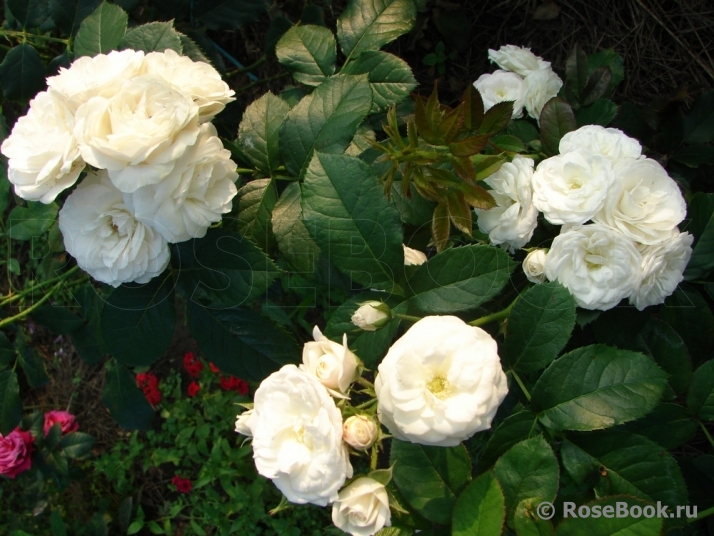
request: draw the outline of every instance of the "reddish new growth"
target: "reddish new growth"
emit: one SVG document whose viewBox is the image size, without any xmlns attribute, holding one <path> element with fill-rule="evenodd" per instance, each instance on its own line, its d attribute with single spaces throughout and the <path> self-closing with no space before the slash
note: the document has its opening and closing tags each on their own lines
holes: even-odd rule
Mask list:
<svg viewBox="0 0 714 536">
<path fill-rule="evenodd" d="M 162 397 L 161 392 L 158 388 L 158 378 L 152 373 L 141 373 L 136 375 L 137 384 L 144 394 L 147 400 L 153 407 L 160 403 Z"/>
<path fill-rule="evenodd" d="M 178 492 L 185 493 L 189 493 L 192 489 L 192 484 L 190 479 L 180 477 L 177 475 L 172 478 L 171 482 L 176 488 Z"/>
<path fill-rule="evenodd" d="M 188 396 L 192 398 L 196 396 L 200 389 L 200 385 L 198 383 L 194 381 L 189 384 L 187 390 Z"/>
<path fill-rule="evenodd" d="M 203 363 L 198 359 L 195 356 L 192 352 L 186 352 L 183 359 L 183 364 L 185 369 L 190 376 L 194 378 L 198 378 L 200 374 L 204 367 Z"/>
<path fill-rule="evenodd" d="M 233 376 L 223 377 L 220 380 L 220 385 L 222 389 L 227 391 L 231 390 L 235 391 L 241 395 L 247 395 L 249 391 L 249 387 L 248 383 L 244 380 L 237 378 Z"/>
</svg>

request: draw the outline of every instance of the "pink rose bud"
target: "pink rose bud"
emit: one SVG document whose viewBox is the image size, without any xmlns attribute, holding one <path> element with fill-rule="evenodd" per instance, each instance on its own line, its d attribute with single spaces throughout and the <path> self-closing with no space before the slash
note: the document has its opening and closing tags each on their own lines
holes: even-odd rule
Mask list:
<svg viewBox="0 0 714 536">
<path fill-rule="evenodd" d="M 0 434 L 0 475 L 4 475 L 13 479 L 19 474 L 29 469 L 32 463 L 31 454 L 34 450 L 34 439 L 30 433 L 17 428 L 4 437 Z"/>
<path fill-rule="evenodd" d="M 54 424 L 59 423 L 63 435 L 74 432 L 79 429 L 79 424 L 75 421 L 75 417 L 67 411 L 62 411 L 52 410 L 44 414 L 44 422 L 43 431 L 45 436 L 47 435 Z"/>
</svg>

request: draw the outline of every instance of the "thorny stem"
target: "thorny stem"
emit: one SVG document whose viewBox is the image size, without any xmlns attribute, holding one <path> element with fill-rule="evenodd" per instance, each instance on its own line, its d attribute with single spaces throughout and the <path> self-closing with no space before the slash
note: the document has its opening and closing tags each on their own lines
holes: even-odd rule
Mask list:
<svg viewBox="0 0 714 536">
<path fill-rule="evenodd" d="M 491 322 L 500 320 L 504 319 L 508 317 L 512 309 L 518 298 L 518 296 L 507 308 L 497 312 L 482 317 L 469 322 L 469 325 L 474 326 L 480 326 Z"/>
<path fill-rule="evenodd" d="M 371 451 L 370 462 L 370 470 L 374 472 L 377 468 L 378 464 L 378 444 L 379 443 L 375 442 L 372 447 Z"/>
<path fill-rule="evenodd" d="M 356 381 L 358 383 L 366 388 L 374 390 L 374 385 L 363 377 L 360 376 Z"/>
<path fill-rule="evenodd" d="M 290 75 L 286 71 L 273 76 L 255 81 L 247 85 L 237 89 L 235 93 L 240 93 L 258 85 L 260 85 L 280 78 Z"/>
<path fill-rule="evenodd" d="M 512 369 L 508 372 L 510 372 L 516 381 L 529 402 L 530 402 L 531 398 L 531 396 L 518 374 L 513 370 Z"/>
<path fill-rule="evenodd" d="M 60 281 L 44 296 L 34 304 L 23 311 L 13 316 L 5 318 L 0 322 L 0 328 L 22 319 L 29 315 L 33 311 L 48 300 L 53 294 L 59 290 L 62 286 L 63 281 Z"/>
<path fill-rule="evenodd" d="M 393 313 L 392 316 L 397 319 L 404 320 L 411 322 L 416 322 L 420 320 L 421 320 L 421 318 L 416 316 L 408 315 L 403 314 Z"/>
<path fill-rule="evenodd" d="M 699 421 L 699 423 L 705 435 L 712 446 L 714 447 L 714 440 L 709 433 L 705 426 L 703 422 Z"/>
<path fill-rule="evenodd" d="M 47 41 L 52 42 L 56 42 L 66 44 L 70 41 L 65 39 L 56 38 L 37 34 L 33 34 L 25 32 L 14 31 L 4 30 L 0 30 L 0 36 L 20 38 L 24 41 L 28 38 L 33 38 Z"/>
<path fill-rule="evenodd" d="M 4 306 L 34 292 L 43 286 L 52 284 L 66 279 L 70 275 L 77 271 L 80 267 L 75 266 L 63 274 L 59 276 L 45 281 L 34 283 L 27 288 L 13 295 L 5 297 L 0 303 L 0 307 Z"/>
</svg>

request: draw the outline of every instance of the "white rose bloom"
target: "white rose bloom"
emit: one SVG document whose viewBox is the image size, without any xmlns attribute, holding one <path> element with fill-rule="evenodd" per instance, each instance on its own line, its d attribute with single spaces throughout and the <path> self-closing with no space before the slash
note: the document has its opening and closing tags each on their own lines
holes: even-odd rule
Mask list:
<svg viewBox="0 0 714 536">
<path fill-rule="evenodd" d="M 62 233 L 66 250 L 76 259 L 79 266 L 97 280 L 116 287 L 125 282 L 146 283 L 164 271 L 170 260 L 170 252 L 166 241 L 160 234 L 136 220 L 124 203 L 122 195 L 113 185 L 103 169 L 96 174 L 91 171 L 66 200 L 59 214 L 59 227 Z"/>
<path fill-rule="evenodd" d="M 492 108 L 495 104 L 505 101 L 513 101 L 513 109 L 512 118 L 518 118 L 522 116 L 526 93 L 525 83 L 521 77 L 517 74 L 501 70 L 497 70 L 490 74 L 483 74 L 475 81 L 473 85 L 479 92 L 482 98 L 485 110 Z"/>
<path fill-rule="evenodd" d="M 255 393 L 254 408 L 250 423 L 253 439 L 252 443 L 256 468 L 260 474 L 272 480 L 289 501 L 300 504 L 311 503 L 323 506 L 338 499 L 338 489 L 353 475 L 347 451 L 342 442 L 342 419 L 340 411 L 321 383 L 313 376 L 302 371 L 293 365 L 286 365 L 263 381 Z"/>
<path fill-rule="evenodd" d="M 683 279 L 683 273 L 691 257 L 693 236 L 685 232 L 678 235 L 674 238 L 654 246 L 643 246 L 639 249 L 642 256 L 642 282 L 630 297 L 629 302 L 641 311 L 648 306 L 664 303 L 666 297 L 672 294 Z"/>
<path fill-rule="evenodd" d="M 548 249 L 537 249 L 528 253 L 528 254 L 524 260 L 522 266 L 527 279 L 531 282 L 537 284 L 545 282 L 546 278 L 544 270 Z"/>
<path fill-rule="evenodd" d="M 498 408 L 508 391 L 506 376 L 502 370 L 495 340 L 485 330 L 470 326 L 455 316 L 429 316 L 418 321 L 392 346 L 378 368 L 375 389 L 378 400 L 378 418 L 397 439 L 421 444 L 439 446 L 454 446 L 478 432 L 489 428 Z"/>
<path fill-rule="evenodd" d="M 253 409 L 249 409 L 238 415 L 236 419 L 235 427 L 235 431 L 238 433 L 248 437 L 252 437 L 253 435 L 252 431 Z"/>
<path fill-rule="evenodd" d="M 76 112 L 80 106 L 93 97 L 100 96 L 106 98 L 111 98 L 119 91 L 125 82 L 141 74 L 144 57 L 144 51 L 124 50 L 122 51 L 113 51 L 107 54 L 100 54 L 93 57 L 83 56 L 74 61 L 69 68 L 60 68 L 59 74 L 47 79 L 47 86 L 64 97 L 65 102 L 72 111 Z"/>
<path fill-rule="evenodd" d="M 238 176 L 235 171 L 236 165 L 230 158 L 230 152 L 224 148 L 212 123 L 201 124 L 200 133 L 195 144 L 188 147 L 175 163 L 172 171 L 159 183 L 145 186 L 124 196 L 128 207 L 132 210 L 137 219 L 157 230 L 170 244 L 205 236 L 210 225 L 221 220 L 223 214 L 230 212 L 237 189 L 234 183 Z"/>
<path fill-rule="evenodd" d="M 367 450 L 372 446 L 379 436 L 379 430 L 373 419 L 363 415 L 353 415 L 344 421 L 343 428 L 343 438 L 346 443 L 356 449 L 361 450 Z"/>
<path fill-rule="evenodd" d="M 15 193 L 24 199 L 49 203 L 53 202 L 59 193 L 74 184 L 85 166 L 72 131 L 74 124 L 74 117 L 71 111 L 57 95 L 51 91 L 39 93 L 31 102 L 29 112 L 16 122 L 10 135 L 2 144 L 1 151 L 8 159 L 8 178 L 15 187 Z"/>
<path fill-rule="evenodd" d="M 567 288 L 574 297 L 577 305 L 586 309 L 608 310 L 630 295 L 640 285 L 642 259 L 633 242 L 615 230 L 600 224 L 574 225 L 554 239 L 545 261 L 545 275 L 551 281 L 558 281 Z"/>
<path fill-rule="evenodd" d="M 537 70 L 533 71 L 525 77 L 524 81 L 525 87 L 525 107 L 529 115 L 534 119 L 539 120 L 541 112 L 544 106 L 551 98 L 556 97 L 563 84 L 560 78 L 553 70 L 549 69 Z"/>
<path fill-rule="evenodd" d="M 124 193 L 131 193 L 142 186 L 158 183 L 173 170 L 176 160 L 183 154 L 187 147 L 194 144 L 199 133 L 198 118 L 198 108 L 190 98 L 172 88 L 161 80 L 141 75 L 125 83 L 117 94 L 110 98 L 94 97 L 78 109 L 75 119 L 74 133 L 85 161 L 94 167 L 107 169 L 112 182 Z"/>
<path fill-rule="evenodd" d="M 533 177 L 534 203 L 538 210 L 542 211 L 549 222 L 557 225 L 570 224 L 581 224 L 591 219 L 604 205 L 615 176 L 610 161 L 599 155 L 593 154 L 586 150 L 576 150 L 568 153 L 551 157 L 541 162 L 537 167 Z"/>
<path fill-rule="evenodd" d="M 341 345 L 330 340 L 322 334 L 316 325 L 313 331 L 314 342 L 306 342 L 303 349 L 301 369 L 317 378 L 327 389 L 331 395 L 340 398 L 348 398 L 345 394 L 351 385 L 357 378 L 358 360 L 354 353 L 350 351 L 347 345 L 347 335 L 343 333 L 343 341 Z"/>
<path fill-rule="evenodd" d="M 198 107 L 200 122 L 210 121 L 217 114 L 223 110 L 228 103 L 234 101 L 235 92 L 224 82 L 216 69 L 204 62 L 196 62 L 185 56 L 178 55 L 175 51 L 169 49 L 163 52 L 152 52 L 146 55 L 144 62 L 144 66 L 146 74 L 160 78 L 171 85 L 174 89 L 190 96 Z"/>
<path fill-rule="evenodd" d="M 375 331 L 387 324 L 390 319 L 390 314 L 379 309 L 385 305 L 381 302 L 377 301 L 368 301 L 360 306 L 351 318 L 352 323 L 361 329 L 367 331 Z"/>
<path fill-rule="evenodd" d="M 607 128 L 597 125 L 586 125 L 574 131 L 566 133 L 559 142 L 559 150 L 561 154 L 581 149 L 606 157 L 613 163 L 624 158 L 637 158 L 641 157 L 642 147 L 638 141 L 625 135 L 622 131 L 614 128 Z"/>
<path fill-rule="evenodd" d="M 423 264 L 427 261 L 427 257 L 423 252 L 410 248 L 403 244 L 404 254 L 404 265 L 406 266 L 419 265 Z"/>
<path fill-rule="evenodd" d="M 535 71 L 549 69 L 551 64 L 540 57 L 532 53 L 529 48 L 525 48 L 512 45 L 504 45 L 498 50 L 488 49 L 488 57 L 490 61 L 497 64 L 502 69 L 516 73 L 524 78 Z"/>
<path fill-rule="evenodd" d="M 487 210 L 476 209 L 478 227 L 483 233 L 487 233 L 492 244 L 499 245 L 511 253 L 522 247 L 530 240 L 537 225 L 538 210 L 533 203 L 532 196 L 532 180 L 534 163 L 532 159 L 516 155 L 512 162 L 505 163 L 494 173 L 484 181 L 492 188 L 489 192 L 496 202 L 497 206 Z"/>
<path fill-rule="evenodd" d="M 384 485 L 369 477 L 360 477 L 340 491 L 338 500 L 332 504 L 332 520 L 336 527 L 353 536 L 372 536 L 386 526 L 391 526 L 391 515 L 388 494 Z"/>
<path fill-rule="evenodd" d="M 646 245 L 654 245 L 673 238 L 678 233 L 677 226 L 686 216 L 686 204 L 677 184 L 667 173 L 659 163 L 651 159 L 628 159 L 618 160 L 614 165 L 615 179 L 602 210 L 593 217 L 594 221 L 602 223 L 620 231 L 626 236 L 639 243 Z"/>
</svg>

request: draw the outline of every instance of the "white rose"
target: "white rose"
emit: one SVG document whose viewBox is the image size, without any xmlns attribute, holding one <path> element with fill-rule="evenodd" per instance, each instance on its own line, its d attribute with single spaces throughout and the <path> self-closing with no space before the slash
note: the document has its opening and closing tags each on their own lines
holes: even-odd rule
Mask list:
<svg viewBox="0 0 714 536">
<path fill-rule="evenodd" d="M 574 297 L 577 305 L 586 309 L 608 310 L 630 295 L 639 286 L 641 277 L 641 256 L 632 241 L 615 230 L 603 225 L 591 224 L 589 225 L 574 225 L 554 239 L 545 261 L 545 275 L 551 281 L 557 280 L 566 287 Z"/>
<path fill-rule="evenodd" d="M 316 377 L 327 389 L 331 395 L 340 398 L 347 398 L 345 394 L 351 385 L 357 378 L 358 360 L 354 353 L 350 351 L 347 345 L 347 335 L 343 333 L 343 341 L 341 345 L 330 340 L 322 334 L 316 325 L 313 331 L 314 342 L 305 343 L 302 356 L 303 364 L 299 367 L 306 372 Z"/>
<path fill-rule="evenodd" d="M 683 273 L 691 257 L 693 236 L 685 232 L 658 245 L 652 246 L 643 246 L 639 249 L 642 256 L 642 280 L 640 285 L 630 297 L 629 302 L 641 311 L 648 306 L 664 303 L 666 297 L 672 294 L 683 279 Z"/>
<path fill-rule="evenodd" d="M 323 506 L 338 499 L 338 490 L 352 474 L 352 469 L 347 451 L 342 442 L 342 418 L 340 412 L 322 384 L 313 376 L 302 371 L 293 365 L 286 365 L 263 381 L 255 393 L 253 413 L 251 419 L 252 442 L 256 467 L 260 474 L 272 480 L 289 501 L 300 504 L 311 503 Z"/>
<path fill-rule="evenodd" d="M 124 203 L 122 194 L 113 186 L 104 169 L 96 173 L 90 172 L 66 200 L 59 214 L 59 227 L 62 233 L 66 250 L 76 259 L 79 266 L 97 280 L 116 287 L 125 282 L 146 283 L 164 271 L 170 260 L 170 252 L 166 241 L 160 234 L 136 220 Z"/>
<path fill-rule="evenodd" d="M 152 52 L 146 55 L 144 62 L 144 66 L 146 74 L 160 78 L 170 84 L 174 89 L 190 96 L 198 107 L 200 122 L 210 121 L 217 114 L 223 110 L 228 103 L 234 101 L 235 92 L 224 82 L 216 69 L 204 62 L 195 62 L 185 56 L 178 55 L 175 51 L 168 49 L 163 52 Z"/>
<path fill-rule="evenodd" d="M 59 74 L 47 79 L 47 86 L 64 97 L 65 102 L 72 112 L 76 112 L 80 106 L 93 97 L 100 96 L 106 98 L 111 98 L 119 91 L 125 82 L 141 74 L 144 55 L 144 51 L 124 50 L 122 51 L 113 51 L 107 54 L 99 54 L 93 57 L 83 56 L 74 61 L 69 68 L 60 68 Z"/>
<path fill-rule="evenodd" d="M 581 224 L 591 219 L 604 205 L 615 176 L 610 161 L 603 157 L 584 150 L 577 150 L 546 159 L 539 164 L 533 176 L 534 204 L 541 211 L 549 222 L 561 226 L 566 223 Z"/>
<path fill-rule="evenodd" d="M 602 210 L 593 217 L 594 221 L 602 223 L 618 230 L 631 239 L 645 245 L 654 245 L 670 239 L 677 234 L 677 226 L 686 216 L 686 204 L 677 184 L 667 174 L 663 167 L 652 159 L 628 159 L 618 160 L 614 165 L 615 179 Z"/>
<path fill-rule="evenodd" d="M 167 83 L 151 77 L 141 76 L 126 82 L 118 93 L 110 98 L 94 97 L 78 109 L 75 119 L 74 133 L 85 161 L 94 167 L 107 169 L 112 182 L 124 193 L 130 193 L 142 186 L 158 183 L 173 170 L 176 160 L 183 154 L 187 147 L 195 143 L 199 132 L 198 123 L 198 108 L 190 98 L 170 87 Z"/>
<path fill-rule="evenodd" d="M 343 426 L 343 438 L 346 443 L 356 449 L 361 450 L 367 450 L 372 446 L 379 436 L 379 430 L 374 420 L 363 415 L 354 415 L 345 420 Z"/>
<path fill-rule="evenodd" d="M 488 50 L 488 57 L 491 62 L 495 63 L 504 70 L 511 71 L 525 77 L 535 71 L 549 69 L 551 64 L 540 57 L 532 53 L 529 48 L 525 48 L 512 45 L 503 45 L 498 51 L 491 49 Z"/>
<path fill-rule="evenodd" d="M 377 301 L 368 301 L 360 306 L 351 318 L 352 323 L 361 329 L 367 331 L 375 331 L 388 323 L 391 317 L 389 313 L 382 310 L 387 305 Z"/>
<path fill-rule="evenodd" d="M 124 196 L 128 207 L 133 211 L 137 219 L 157 230 L 170 244 L 204 236 L 211 224 L 220 221 L 223 214 L 230 212 L 237 189 L 234 183 L 238 176 L 235 172 L 236 165 L 230 158 L 230 152 L 224 148 L 212 123 L 201 124 L 200 133 L 195 144 L 188 147 L 175 163 L 172 171 L 159 183 L 142 187 Z"/>
<path fill-rule="evenodd" d="M 47 204 L 53 202 L 59 193 L 74 184 L 85 166 L 72 131 L 74 124 L 74 117 L 70 109 L 52 92 L 40 92 L 31 102 L 29 112 L 16 122 L 10 135 L 2 144 L 1 151 L 8 159 L 8 178 L 14 185 L 16 195 L 28 200 L 37 200 Z"/>
<path fill-rule="evenodd" d="M 423 252 L 410 248 L 403 244 L 404 254 L 404 266 L 421 265 L 427 261 L 427 257 Z"/>
<path fill-rule="evenodd" d="M 252 431 L 253 409 L 249 409 L 238 415 L 236 420 L 235 427 L 235 431 L 240 434 L 244 435 L 248 437 L 252 437 L 253 435 Z"/>
<path fill-rule="evenodd" d="M 332 512 L 332 519 L 335 526 L 353 536 L 369 536 L 373 535 L 386 526 L 391 526 L 391 515 L 388 495 L 384 485 L 369 477 L 360 477 L 340 491 L 338 500 L 333 503 Z"/>
<path fill-rule="evenodd" d="M 492 244 L 499 245 L 511 253 L 522 247 L 530 240 L 537 225 L 538 210 L 532 202 L 532 180 L 534 163 L 532 159 L 520 156 L 516 156 L 513 161 L 502 165 L 499 169 L 484 181 L 492 188 L 489 192 L 496 202 L 497 206 L 487 210 L 476 209 L 478 227 L 482 232 L 487 233 Z"/>
<path fill-rule="evenodd" d="M 551 98 L 556 97 L 563 84 L 562 80 L 552 69 L 534 70 L 524 78 L 525 89 L 525 107 L 529 115 L 534 119 L 539 120 L 541 112 L 544 106 Z"/>
<path fill-rule="evenodd" d="M 517 74 L 500 70 L 496 70 L 494 73 L 481 75 L 474 83 L 474 87 L 478 90 L 482 98 L 485 110 L 489 109 L 499 102 L 508 101 L 513 101 L 513 109 L 512 118 L 518 118 L 522 116 L 525 99 L 525 85 L 523 79 Z"/>
<path fill-rule="evenodd" d="M 559 150 L 561 154 L 581 149 L 606 157 L 612 162 L 625 158 L 637 158 L 641 157 L 642 147 L 638 141 L 625 135 L 622 131 L 612 128 L 607 128 L 597 125 L 586 125 L 574 131 L 566 133 L 559 142 Z"/>
<path fill-rule="evenodd" d="M 439 446 L 454 446 L 478 432 L 489 428 L 498 408 L 508 391 L 506 377 L 502 370 L 496 342 L 485 330 L 468 325 L 455 316 L 430 316 L 417 321 L 390 349 L 378 368 L 375 389 L 378 400 L 378 418 L 397 439 L 421 444 Z"/>
<path fill-rule="evenodd" d="M 547 253 L 548 249 L 537 249 L 528 253 L 522 264 L 523 269 L 526 276 L 529 281 L 536 284 L 543 283 L 546 279 L 545 273 L 544 271 Z"/>
</svg>

